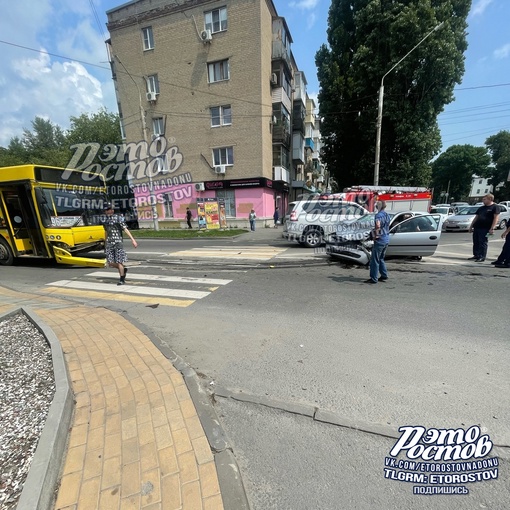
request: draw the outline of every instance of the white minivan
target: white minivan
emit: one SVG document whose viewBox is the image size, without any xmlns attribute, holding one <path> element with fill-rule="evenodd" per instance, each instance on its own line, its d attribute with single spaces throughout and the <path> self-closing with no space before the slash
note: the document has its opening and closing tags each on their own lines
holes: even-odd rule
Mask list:
<svg viewBox="0 0 510 510">
<path fill-rule="evenodd" d="M 282 237 L 291 241 L 296 241 L 303 246 L 310 247 L 316 247 L 323 243 L 326 236 L 336 231 L 336 226 L 343 221 L 356 219 L 369 214 L 369 211 L 360 205 L 354 202 L 344 201 L 340 199 L 330 199 L 326 198 L 322 199 L 313 198 L 289 203 L 284 219 L 284 225 Z"/>
</svg>

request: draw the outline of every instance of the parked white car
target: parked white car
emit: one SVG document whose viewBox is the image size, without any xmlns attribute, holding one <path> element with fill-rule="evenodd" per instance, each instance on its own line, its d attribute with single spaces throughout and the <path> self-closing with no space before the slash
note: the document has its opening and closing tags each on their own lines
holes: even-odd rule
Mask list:
<svg viewBox="0 0 510 510">
<path fill-rule="evenodd" d="M 316 247 L 323 243 L 324 237 L 336 231 L 336 226 L 341 222 L 348 220 L 353 220 L 369 213 L 365 208 L 355 202 L 343 201 L 337 198 L 331 199 L 326 198 L 324 199 L 309 199 L 290 203 L 284 218 L 284 225 L 282 236 L 286 239 L 292 241 L 296 241 L 303 246 L 310 247 Z"/>
<path fill-rule="evenodd" d="M 430 210 L 430 214 L 440 215 L 441 219 L 441 228 L 444 228 L 444 224 L 447 219 L 451 216 L 455 214 L 454 208 L 452 207 L 444 207 L 432 206 Z"/>
</svg>

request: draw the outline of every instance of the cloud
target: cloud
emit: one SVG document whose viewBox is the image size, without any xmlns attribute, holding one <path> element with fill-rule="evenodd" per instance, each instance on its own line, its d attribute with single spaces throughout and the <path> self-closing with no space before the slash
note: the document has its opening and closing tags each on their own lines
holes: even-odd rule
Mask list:
<svg viewBox="0 0 510 510">
<path fill-rule="evenodd" d="M 316 8 L 319 2 L 319 0 L 301 0 L 297 1 L 293 1 L 289 3 L 289 7 L 294 7 L 301 10 L 312 10 Z"/>
<path fill-rule="evenodd" d="M 493 53 L 494 58 L 498 59 L 502 59 L 507 58 L 510 54 L 510 43 L 509 43 L 495 50 Z"/>
<path fill-rule="evenodd" d="M 494 0 L 478 0 L 473 6 L 471 12 L 471 16 L 473 17 L 482 15 L 486 9 L 493 1 Z"/>
<path fill-rule="evenodd" d="M 2 72 L 0 79 L 0 146 L 7 146 L 12 137 L 22 135 L 23 128 L 31 129 L 31 123 L 36 116 L 44 117 L 65 129 L 69 126 L 69 118 L 84 113 L 95 112 L 104 105 L 111 111 L 116 111 L 117 107 L 104 41 L 104 34 L 94 21 L 94 14 L 88 2 L 70 3 L 66 0 L 18 0 L 2 7 L 2 39 L 12 44 L 1 44 L 0 65 Z M 76 60 L 66 60 L 50 55 L 44 51 L 72 58 Z M 101 66 L 106 69 L 83 65 L 78 60 Z"/>
</svg>

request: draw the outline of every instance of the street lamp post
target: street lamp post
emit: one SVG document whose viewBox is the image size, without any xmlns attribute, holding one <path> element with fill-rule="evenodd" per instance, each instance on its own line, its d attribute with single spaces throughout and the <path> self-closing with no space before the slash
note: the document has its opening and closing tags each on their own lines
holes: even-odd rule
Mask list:
<svg viewBox="0 0 510 510">
<path fill-rule="evenodd" d="M 436 26 L 422 39 L 405 55 L 384 74 L 382 78 L 379 90 L 378 107 L 377 127 L 376 144 L 374 171 L 374 186 L 378 186 L 379 182 L 380 150 L 383 106 L 384 90 L 384 78 L 390 73 L 432 34 L 438 30 L 443 26 L 444 22 L 441 22 Z"/>
<path fill-rule="evenodd" d="M 120 59 L 116 54 L 115 57 L 122 66 L 125 71 L 134 83 L 137 89 L 139 96 L 139 102 L 140 114 L 142 130 L 142 134 L 145 145 L 145 149 L 148 150 L 147 131 L 146 121 L 145 116 L 145 112 L 142 103 L 142 97 L 140 89 L 137 83 L 134 79 L 132 75 L 128 72 L 126 68 Z M 150 199 L 152 208 L 153 222 L 154 230 L 159 231 L 159 226 L 158 215 L 157 210 L 152 177 L 152 169 L 149 169 L 147 164 L 145 168 L 147 172 L 149 180 L 149 187 Z"/>
</svg>

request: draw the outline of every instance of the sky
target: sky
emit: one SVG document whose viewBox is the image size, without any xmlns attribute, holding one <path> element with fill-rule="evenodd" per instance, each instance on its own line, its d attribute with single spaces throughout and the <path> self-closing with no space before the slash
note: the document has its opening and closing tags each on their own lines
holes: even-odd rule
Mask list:
<svg viewBox="0 0 510 510">
<path fill-rule="evenodd" d="M 24 128 L 31 129 L 31 123 L 36 116 L 46 118 L 65 129 L 69 127 L 69 118 L 80 114 L 97 112 L 102 106 L 116 113 L 116 101 L 104 41 L 108 36 L 106 25 L 106 11 L 123 4 L 123 0 L 18 0 L 14 2 L 2 0 L 2 15 L 0 19 L 0 146 L 7 146 L 12 137 L 22 135 Z M 463 81 L 454 90 L 455 99 L 438 118 L 443 142 L 442 151 L 452 144 L 468 144 L 483 146 L 487 137 L 510 128 L 510 31 L 507 24 L 510 19 L 510 0 L 474 0 L 468 19 L 468 44 Z M 319 89 L 315 65 L 315 54 L 320 45 L 327 42 L 327 20 L 330 0 L 274 0 L 278 14 L 286 18 L 293 41 L 292 50 L 298 66 L 305 74 L 308 84 L 307 90 L 310 97 L 316 98 Z M 376 113 L 374 110 L 374 141 Z"/>
</svg>

